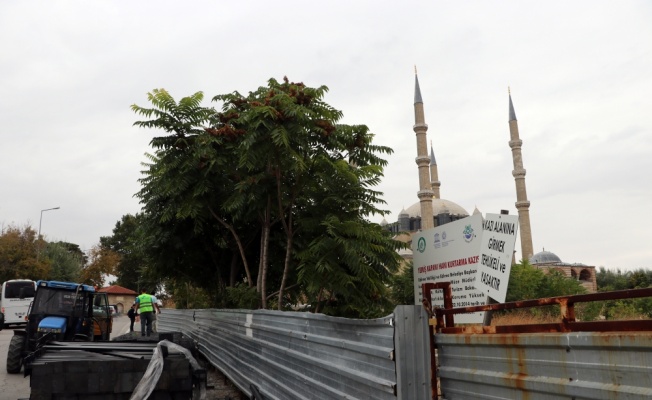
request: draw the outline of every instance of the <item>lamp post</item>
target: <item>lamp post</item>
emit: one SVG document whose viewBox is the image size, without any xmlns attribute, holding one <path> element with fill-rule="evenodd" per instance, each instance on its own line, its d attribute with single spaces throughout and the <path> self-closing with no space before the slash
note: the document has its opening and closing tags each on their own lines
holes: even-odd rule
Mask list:
<svg viewBox="0 0 652 400">
<path fill-rule="evenodd" d="M 40 217 L 38 235 L 37 240 L 40 240 L 41 238 L 41 229 L 43 212 L 53 210 L 57 210 L 61 208 L 59 207 L 55 207 L 53 208 L 45 209 L 41 210 Z M 40 243 L 39 246 L 37 248 L 37 257 L 36 261 L 38 262 L 40 253 Z"/>
</svg>

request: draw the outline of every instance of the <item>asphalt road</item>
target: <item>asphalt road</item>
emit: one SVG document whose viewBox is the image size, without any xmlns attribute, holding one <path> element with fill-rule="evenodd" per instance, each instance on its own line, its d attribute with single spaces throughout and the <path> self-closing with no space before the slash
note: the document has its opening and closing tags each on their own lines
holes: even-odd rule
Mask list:
<svg viewBox="0 0 652 400">
<path fill-rule="evenodd" d="M 13 328 L 5 329 L 0 332 L 0 400 L 6 400 L 29 399 L 30 393 L 29 377 L 24 377 L 22 370 L 20 374 L 8 374 L 6 370 L 6 360 L 9 344 L 13 335 Z M 129 319 L 125 316 L 119 316 L 114 319 L 113 329 L 110 337 L 116 337 L 129 332 Z M 139 324 L 136 329 L 140 329 Z"/>
</svg>

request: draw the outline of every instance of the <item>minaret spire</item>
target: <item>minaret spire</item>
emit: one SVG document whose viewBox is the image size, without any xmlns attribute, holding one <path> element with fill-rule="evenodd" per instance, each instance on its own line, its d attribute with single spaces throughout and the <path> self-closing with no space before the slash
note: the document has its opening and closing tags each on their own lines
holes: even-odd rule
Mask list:
<svg viewBox="0 0 652 400">
<path fill-rule="evenodd" d="M 415 67 L 415 88 L 414 101 L 415 105 L 418 103 L 423 103 L 419 85 L 417 72 L 416 71 L 416 65 Z"/>
<path fill-rule="evenodd" d="M 438 169 L 434 153 L 434 149 L 431 140 L 430 147 L 430 167 L 431 185 L 434 199 L 440 199 L 440 187 L 441 183 L 438 177 Z"/>
<path fill-rule="evenodd" d="M 423 230 L 433 228 L 434 224 L 432 200 L 434 194 L 432 188 L 432 183 L 430 177 L 429 165 L 431 161 L 427 151 L 427 131 L 428 127 L 425 122 L 425 118 L 418 78 L 415 65 L 415 89 L 414 100 L 415 122 L 413 129 L 416 135 L 417 145 L 417 156 L 415 160 L 418 166 L 419 180 L 419 191 L 416 193 L 420 201 L 421 219 L 421 227 Z"/>
<path fill-rule="evenodd" d="M 511 96 L 511 91 L 509 87 L 508 86 L 509 105 L 509 121 L 515 121 L 517 120 L 516 117 L 512 101 Z"/>
<path fill-rule="evenodd" d="M 525 179 L 526 171 L 523 166 L 521 147 L 522 147 L 522 141 L 519 136 L 518 124 L 516 118 L 511 96 L 511 91 L 508 87 L 509 105 L 509 118 L 510 138 L 509 145 L 512 151 L 514 169 L 512 172 L 515 180 L 517 199 L 515 205 L 518 211 L 519 219 L 522 254 L 522 259 L 527 259 L 531 258 L 533 254 L 532 233 L 530 224 L 529 209 L 530 203 L 527 198 Z"/>
</svg>

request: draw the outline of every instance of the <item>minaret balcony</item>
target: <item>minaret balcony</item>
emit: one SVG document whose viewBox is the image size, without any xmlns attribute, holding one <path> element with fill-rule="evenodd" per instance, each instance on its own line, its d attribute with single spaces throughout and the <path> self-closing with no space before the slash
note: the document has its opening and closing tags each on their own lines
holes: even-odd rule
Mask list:
<svg viewBox="0 0 652 400">
<path fill-rule="evenodd" d="M 513 177 L 516 178 L 524 178 L 526 174 L 526 170 L 524 169 L 519 169 L 517 170 L 513 170 L 512 173 Z"/>
</svg>

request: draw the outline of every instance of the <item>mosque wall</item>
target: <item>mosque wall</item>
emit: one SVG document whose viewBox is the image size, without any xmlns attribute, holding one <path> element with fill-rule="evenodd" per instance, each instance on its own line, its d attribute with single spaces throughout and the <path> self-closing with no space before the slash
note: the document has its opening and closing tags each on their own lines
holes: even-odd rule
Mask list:
<svg viewBox="0 0 652 400">
<path fill-rule="evenodd" d="M 558 271 L 568 278 L 572 278 L 580 282 L 580 283 L 589 293 L 593 293 L 597 292 L 597 286 L 596 269 L 594 266 L 578 265 L 571 265 L 564 263 L 556 264 L 558 263 L 548 263 L 546 264 L 534 264 L 533 266 L 544 271 L 544 272 L 548 273 L 552 271 Z"/>
</svg>

